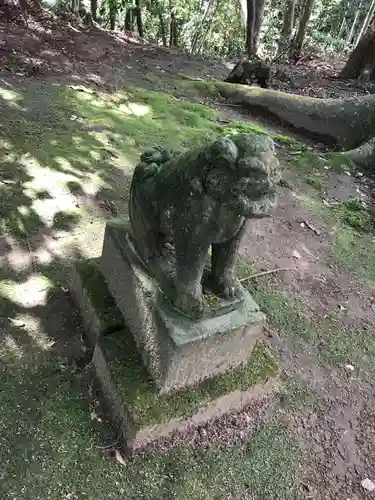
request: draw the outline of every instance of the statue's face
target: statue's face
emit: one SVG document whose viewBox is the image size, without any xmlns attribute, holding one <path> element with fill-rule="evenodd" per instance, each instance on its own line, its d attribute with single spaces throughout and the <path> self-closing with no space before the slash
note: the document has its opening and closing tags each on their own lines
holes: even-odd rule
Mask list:
<svg viewBox="0 0 375 500">
<path fill-rule="evenodd" d="M 259 153 L 257 156 L 245 156 L 237 160 L 237 164 L 235 169 L 231 169 L 215 168 L 211 169 L 206 178 L 205 182 L 207 193 L 210 197 L 216 199 L 230 211 L 247 218 L 261 216 L 273 208 L 276 203 L 276 186 L 280 179 L 279 170 L 278 171 L 279 164 L 272 150 Z"/>
</svg>

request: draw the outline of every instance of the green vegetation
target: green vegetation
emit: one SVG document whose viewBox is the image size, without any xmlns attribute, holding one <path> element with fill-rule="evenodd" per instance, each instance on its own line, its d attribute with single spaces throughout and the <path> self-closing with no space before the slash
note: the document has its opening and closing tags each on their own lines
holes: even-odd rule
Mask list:
<svg viewBox="0 0 375 500">
<path fill-rule="evenodd" d="M 116 304 L 104 278 L 99 268 L 99 262 L 94 258 L 89 260 L 82 260 L 75 263 L 75 270 L 78 274 L 81 280 L 83 288 L 87 294 L 92 305 L 100 321 L 101 327 L 101 333 L 104 335 L 120 330 L 124 327 L 124 322 L 123 317 Z"/>
<path fill-rule="evenodd" d="M 281 378 L 281 386 L 280 395 L 281 403 L 285 410 L 291 412 L 296 412 L 301 410 L 305 408 L 309 408 L 313 407 L 315 402 L 314 397 L 311 391 L 307 388 L 302 386 L 301 381 L 296 378 L 284 375 Z"/>
<path fill-rule="evenodd" d="M 106 457 L 105 450 L 100 449 L 103 439 L 101 431 L 104 427 L 90 417 L 90 408 L 88 408 L 69 365 L 57 364 L 56 359 L 45 356 L 40 360 L 44 366 L 23 368 L 1 366 L 2 389 L 0 396 L 2 415 L 0 422 L 1 442 L 0 455 L 1 461 L 6 467 L 6 473 L 1 484 L 3 498 L 14 500 L 22 493 L 23 500 L 57 500 L 63 498 L 91 499 L 102 500 L 137 499 L 154 500 L 173 498 L 188 500 L 228 499 L 232 494 L 247 489 L 256 493 L 259 500 L 290 500 L 294 490 L 295 476 L 298 465 L 299 451 L 284 428 L 276 425 L 258 429 L 252 436 L 249 443 L 238 446 L 216 447 L 212 446 L 195 452 L 178 447 L 161 455 L 151 452 L 128 461 L 125 467 Z"/>
<path fill-rule="evenodd" d="M 325 186 L 321 178 L 316 176 L 317 175 L 310 175 L 305 178 L 305 182 L 316 190 L 320 193 L 323 194 L 325 191 Z"/>
<path fill-rule="evenodd" d="M 337 230 L 332 248 L 331 255 L 332 261 L 338 266 L 346 270 L 351 271 L 365 281 L 374 282 L 375 280 L 375 262 L 373 252 L 373 241 L 366 235 L 358 235 L 348 228 L 343 227 Z"/>
<path fill-rule="evenodd" d="M 302 305 L 298 299 L 273 290 L 267 285 L 256 284 L 246 282 L 249 289 L 262 310 L 267 316 L 270 323 L 285 336 L 289 337 L 303 348 L 308 347 L 311 351 L 315 351 L 322 362 L 340 366 L 346 362 L 358 362 L 362 358 L 369 365 L 375 361 L 375 347 L 373 331 L 369 329 L 353 330 L 342 324 L 339 317 L 336 313 L 327 318 L 315 318 L 314 323 L 302 313 Z M 370 254 L 357 254 L 358 246 L 352 257 L 352 251 L 347 248 L 347 243 L 343 243 L 342 252 L 343 263 L 348 264 L 360 274 L 362 272 L 364 277 L 375 279 L 375 269 Z M 251 266 L 241 261 L 237 272 L 241 276 L 248 276 L 254 272 Z M 338 250 L 334 249 L 334 256 L 338 258 Z M 353 232 L 349 231 L 346 234 L 353 236 Z M 284 392 L 294 392 L 284 388 Z M 339 236 L 346 233 L 340 231 Z M 287 395 L 287 400 L 291 398 Z"/>
<path fill-rule="evenodd" d="M 326 361 L 334 365 L 342 366 L 346 363 L 350 363 L 356 366 L 360 366 L 373 370 L 373 364 L 375 360 L 375 344 L 374 331 L 370 328 L 354 329 L 345 327 L 335 315 L 332 315 L 323 321 L 320 328 L 317 332 L 315 341 L 322 353 Z"/>
<path fill-rule="evenodd" d="M 278 367 L 276 362 L 262 343 L 257 344 L 248 362 L 244 368 L 240 367 L 228 373 L 207 381 L 193 388 L 179 393 L 168 398 L 159 396 L 156 388 L 145 369 L 133 340 L 127 332 L 119 332 L 106 337 L 101 343 L 113 378 L 116 382 L 120 393 L 127 406 L 130 410 L 137 428 L 164 422 L 171 418 L 186 417 L 196 412 L 200 407 L 204 406 L 216 398 L 235 390 L 246 390 L 270 377 L 276 376 L 278 372 Z"/>
<path fill-rule="evenodd" d="M 367 232 L 371 231 L 374 227 L 374 221 L 373 217 L 367 210 L 364 205 L 362 201 L 358 199 L 351 199 L 333 207 L 331 211 L 336 220 L 357 230 Z"/>
<path fill-rule="evenodd" d="M 324 157 L 333 171 L 340 172 L 350 171 L 349 172 L 355 171 L 355 167 L 353 162 L 350 157 L 342 153 L 338 153 L 335 152 L 331 153 L 326 153 Z"/>
<path fill-rule="evenodd" d="M 232 122 L 223 129 L 223 134 L 228 134 L 251 133 L 255 133 L 260 135 L 265 134 L 269 134 L 268 130 L 260 125 L 255 123 L 236 121 Z"/>
<path fill-rule="evenodd" d="M 290 136 L 281 134 L 278 134 L 274 135 L 273 139 L 279 143 L 279 144 L 287 146 L 296 150 L 302 150 L 302 151 L 306 150 L 306 146 L 304 144 Z"/>
</svg>

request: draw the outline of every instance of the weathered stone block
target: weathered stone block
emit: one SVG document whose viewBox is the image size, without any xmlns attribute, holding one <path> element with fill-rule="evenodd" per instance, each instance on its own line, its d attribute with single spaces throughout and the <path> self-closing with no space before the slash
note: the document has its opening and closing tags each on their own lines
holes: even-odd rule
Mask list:
<svg viewBox="0 0 375 500">
<path fill-rule="evenodd" d="M 124 319 L 113 298 L 109 290 L 106 282 L 100 270 L 99 259 L 87 259 L 76 262 L 73 266 L 70 277 L 70 291 L 79 309 L 80 314 L 85 330 L 86 341 L 89 347 L 94 348 L 100 335 L 105 335 L 124 328 Z"/>
<path fill-rule="evenodd" d="M 173 445 L 173 439 L 203 425 L 232 411 L 240 411 L 256 399 L 262 398 L 277 387 L 276 380 L 278 365 L 262 342 L 257 343 L 248 361 L 245 365 L 173 395 L 161 395 L 155 383 L 149 376 L 130 332 L 126 329 L 100 338 L 95 348 L 93 359 L 93 364 L 100 387 L 100 393 L 123 448 L 130 453 L 140 449 L 144 449 L 153 443 L 163 439 L 164 445 Z"/>
<path fill-rule="evenodd" d="M 244 299 L 236 310 L 214 317 L 197 320 L 189 319 L 171 306 L 141 263 L 128 236 L 128 225 L 127 221 L 117 219 L 107 223 L 101 260 L 101 268 L 110 290 L 136 342 L 145 364 L 150 374 L 155 381 L 161 393 L 170 393 L 192 385 L 242 364 L 246 363 L 260 334 L 265 317 L 248 292 L 244 290 Z"/>
</svg>

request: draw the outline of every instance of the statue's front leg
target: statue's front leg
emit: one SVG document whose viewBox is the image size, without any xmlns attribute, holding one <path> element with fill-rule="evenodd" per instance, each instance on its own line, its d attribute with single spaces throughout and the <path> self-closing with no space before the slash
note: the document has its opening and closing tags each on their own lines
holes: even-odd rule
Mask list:
<svg viewBox="0 0 375 500">
<path fill-rule="evenodd" d="M 244 222 L 239 230 L 233 238 L 222 243 L 216 243 L 212 244 L 211 277 L 214 288 L 219 293 L 226 298 L 237 297 L 241 296 L 242 290 L 240 283 L 235 274 L 235 269 L 238 250 L 245 228 L 245 220 Z"/>
<path fill-rule="evenodd" d="M 175 243 L 176 257 L 176 296 L 174 301 L 174 305 L 185 314 L 193 318 L 200 319 L 203 315 L 202 280 L 202 276 L 210 244 L 205 234 L 199 234 L 199 228 L 192 229 L 181 229 Z"/>
</svg>

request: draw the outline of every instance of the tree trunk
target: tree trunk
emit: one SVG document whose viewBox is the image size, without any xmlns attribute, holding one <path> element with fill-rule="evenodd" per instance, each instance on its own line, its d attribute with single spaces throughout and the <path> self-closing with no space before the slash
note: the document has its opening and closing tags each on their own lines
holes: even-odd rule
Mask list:
<svg viewBox="0 0 375 500">
<path fill-rule="evenodd" d="M 117 9 L 116 4 L 111 2 L 109 6 L 109 16 L 110 26 L 110 30 L 115 30 L 116 26 Z"/>
<path fill-rule="evenodd" d="M 160 36 L 161 34 L 162 42 L 164 47 L 167 47 L 167 40 L 165 26 L 162 13 L 160 8 L 158 7 L 159 28 Z"/>
<path fill-rule="evenodd" d="M 169 46 L 172 47 L 176 47 L 178 46 L 177 27 L 177 22 L 175 14 L 176 13 L 172 10 L 170 14 L 170 31 Z"/>
<path fill-rule="evenodd" d="M 292 37 L 294 22 L 295 12 L 296 0 L 288 0 L 284 14 L 283 20 L 283 24 L 280 36 L 278 51 L 279 56 L 285 52 L 289 48 Z"/>
<path fill-rule="evenodd" d="M 337 37 L 340 39 L 344 31 L 346 23 L 346 11 L 343 16 L 343 17 L 339 30 Z"/>
<path fill-rule="evenodd" d="M 367 31 L 351 54 L 345 66 L 340 74 L 341 78 L 349 79 L 362 78 L 362 79 L 374 77 L 375 63 L 375 19 L 370 25 Z"/>
<path fill-rule="evenodd" d="M 375 9 L 375 0 L 372 0 L 372 2 L 370 6 L 365 19 L 362 26 L 355 45 L 356 46 L 358 45 L 364 33 L 366 33 L 374 15 Z"/>
<path fill-rule="evenodd" d="M 346 41 L 346 45 L 349 46 L 353 38 L 359 15 L 363 0 L 361 0 L 356 11 L 354 20 L 352 24 L 351 28 Z"/>
<path fill-rule="evenodd" d="M 92 19 L 93 21 L 97 22 L 97 14 L 98 4 L 98 0 L 90 0 L 91 11 Z"/>
<path fill-rule="evenodd" d="M 71 9 L 72 13 L 73 13 L 78 16 L 79 10 L 79 4 L 80 4 L 79 0 L 72 0 L 71 5 Z"/>
<path fill-rule="evenodd" d="M 255 15 L 255 0 L 247 0 L 247 17 L 246 40 L 246 46 L 248 57 L 252 58 L 255 53 L 254 41 Z"/>
<path fill-rule="evenodd" d="M 195 32 L 192 39 L 191 49 L 192 53 L 196 53 L 197 46 L 202 32 L 202 28 L 204 25 L 208 14 L 211 8 L 211 6 L 215 0 L 209 0 L 203 13 L 199 27 Z"/>
<path fill-rule="evenodd" d="M 356 148 L 375 136 L 375 95 L 370 95 L 359 98 L 337 99 L 322 99 L 284 93 L 277 91 L 246 86 L 223 83 L 215 83 L 216 90 L 233 104 L 239 104 L 255 112 L 275 118 L 283 123 L 294 127 L 301 133 L 316 138 L 330 146 L 334 146 L 340 149 L 351 149 Z"/>
<path fill-rule="evenodd" d="M 133 8 L 131 7 L 129 8 L 128 8 L 126 12 L 125 19 L 124 27 L 125 31 L 132 33 L 134 32 L 134 23 Z"/>
<path fill-rule="evenodd" d="M 141 2 L 140 0 L 136 0 L 136 7 L 132 10 L 134 10 L 134 14 L 136 18 L 138 33 L 141 38 L 144 38 L 144 34 L 142 18 L 141 7 Z"/>
<path fill-rule="evenodd" d="M 253 48 L 254 54 L 256 54 L 258 49 L 259 43 L 262 24 L 263 23 L 265 4 L 265 0 L 255 0 L 255 7 L 254 30 L 254 35 Z"/>
<path fill-rule="evenodd" d="M 308 24 L 311 16 L 315 1 L 316 0 L 306 0 L 305 3 L 302 14 L 298 29 L 293 44 L 293 57 L 298 58 L 301 52 L 306 33 Z"/>
</svg>

